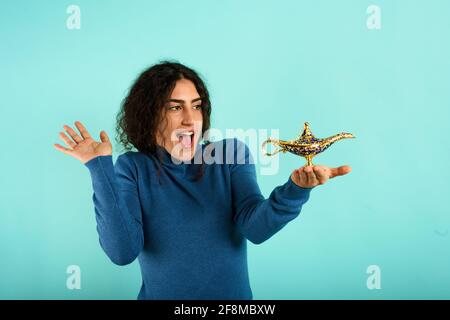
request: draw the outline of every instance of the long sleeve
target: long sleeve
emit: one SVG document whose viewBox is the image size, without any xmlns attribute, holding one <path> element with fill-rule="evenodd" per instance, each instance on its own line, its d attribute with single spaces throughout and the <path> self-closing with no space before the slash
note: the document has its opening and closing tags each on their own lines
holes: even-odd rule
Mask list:
<svg viewBox="0 0 450 320">
<path fill-rule="evenodd" d="M 113 166 L 112 156 L 99 156 L 84 163 L 89 170 L 92 180 L 93 192 L 93 199 L 100 245 L 112 262 L 118 265 L 125 265 L 133 262 L 142 250 L 144 241 L 141 208 L 137 188 L 137 174 L 136 169 L 131 160 L 125 154 L 119 156 L 116 162 L 115 166 Z"/>
<path fill-rule="evenodd" d="M 299 215 L 303 205 L 309 198 L 312 188 L 303 188 L 295 184 L 290 177 L 287 182 L 280 186 L 277 186 L 271 193 L 268 199 L 265 199 L 261 192 L 257 182 L 254 162 L 251 154 L 247 146 L 235 138 L 236 146 L 235 150 L 236 154 L 235 162 L 231 167 L 231 176 L 234 216 L 234 220 L 245 237 L 253 243 L 259 244 L 268 239 L 281 229 L 290 221 Z"/>
</svg>

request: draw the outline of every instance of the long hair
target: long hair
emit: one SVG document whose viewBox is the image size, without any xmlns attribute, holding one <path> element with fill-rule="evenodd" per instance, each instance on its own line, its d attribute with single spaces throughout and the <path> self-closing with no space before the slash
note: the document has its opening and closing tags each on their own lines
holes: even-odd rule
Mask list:
<svg viewBox="0 0 450 320">
<path fill-rule="evenodd" d="M 134 148 L 143 153 L 158 156 L 158 180 L 160 176 L 161 164 L 161 158 L 157 151 L 157 142 L 156 138 L 158 130 L 162 133 L 163 129 L 160 125 L 164 119 L 165 113 L 164 107 L 167 100 L 170 96 L 178 80 L 185 79 L 192 81 L 202 100 L 201 108 L 203 117 L 202 138 L 210 127 L 211 104 L 208 91 L 204 82 L 198 73 L 192 69 L 176 61 L 169 61 L 165 60 L 150 67 L 143 71 L 137 78 L 132 85 L 127 95 L 122 102 L 120 110 L 116 117 L 116 141 L 123 146 L 123 150 L 131 150 Z M 193 180 L 199 180 L 203 175 L 204 167 L 203 160 L 198 171 Z M 205 140 L 206 144 L 210 142 Z"/>
</svg>

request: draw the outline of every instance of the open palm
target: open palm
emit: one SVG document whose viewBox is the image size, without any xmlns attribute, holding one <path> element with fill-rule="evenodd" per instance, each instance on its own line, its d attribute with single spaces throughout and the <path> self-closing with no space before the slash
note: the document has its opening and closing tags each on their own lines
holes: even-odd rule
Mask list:
<svg viewBox="0 0 450 320">
<path fill-rule="evenodd" d="M 318 185 L 324 184 L 330 179 L 348 174 L 353 169 L 349 166 L 345 165 L 335 168 L 331 168 L 327 166 L 319 165 L 314 165 L 312 166 L 304 166 L 300 168 L 293 171 L 291 177 L 292 181 L 299 186 L 305 188 L 312 188 Z"/>
<path fill-rule="evenodd" d="M 72 139 L 69 138 L 65 133 L 61 132 L 59 134 L 60 138 L 67 144 L 68 148 L 55 143 L 54 146 L 56 149 L 77 159 L 84 163 L 98 156 L 107 155 L 112 155 L 112 146 L 108 136 L 105 131 L 100 131 L 100 142 L 94 140 L 84 126 L 79 121 L 75 121 L 75 125 L 80 132 L 81 136 L 74 130 L 70 126 L 64 125 L 64 128 Z"/>
</svg>

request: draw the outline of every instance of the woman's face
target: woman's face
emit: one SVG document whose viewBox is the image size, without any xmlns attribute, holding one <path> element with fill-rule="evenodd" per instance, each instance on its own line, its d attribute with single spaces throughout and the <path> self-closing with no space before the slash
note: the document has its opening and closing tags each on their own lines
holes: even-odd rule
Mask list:
<svg viewBox="0 0 450 320">
<path fill-rule="evenodd" d="M 176 81 L 176 85 L 164 107 L 163 114 L 163 120 L 160 126 L 165 142 L 161 137 L 159 129 L 157 136 L 157 143 L 162 146 L 175 158 L 184 161 L 190 160 L 194 156 L 198 142 L 201 136 L 203 119 L 201 103 L 202 102 L 194 84 L 190 80 L 184 79 Z"/>
</svg>

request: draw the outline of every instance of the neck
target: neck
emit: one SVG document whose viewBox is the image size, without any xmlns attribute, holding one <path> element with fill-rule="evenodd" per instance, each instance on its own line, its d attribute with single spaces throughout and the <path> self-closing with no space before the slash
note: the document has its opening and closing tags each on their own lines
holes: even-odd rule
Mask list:
<svg viewBox="0 0 450 320">
<path fill-rule="evenodd" d="M 161 156 L 162 161 L 166 164 L 180 165 L 180 166 L 189 164 L 194 162 L 201 152 L 202 148 L 200 142 L 199 140 L 194 148 L 194 154 L 193 154 L 188 158 L 181 159 L 174 155 L 166 148 L 158 144 L 157 145 L 157 151 Z"/>
</svg>

